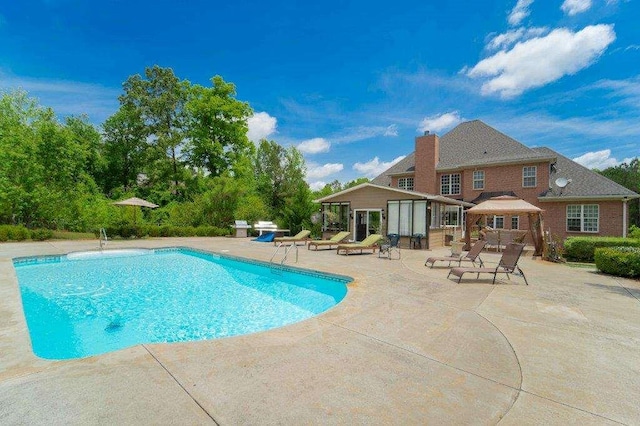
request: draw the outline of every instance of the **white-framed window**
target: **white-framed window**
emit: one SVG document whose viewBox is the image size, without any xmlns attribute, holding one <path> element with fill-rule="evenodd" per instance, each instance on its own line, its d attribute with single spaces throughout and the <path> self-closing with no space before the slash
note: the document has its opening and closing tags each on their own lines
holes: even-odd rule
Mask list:
<svg viewBox="0 0 640 426">
<path fill-rule="evenodd" d="M 458 206 L 446 205 L 444 212 L 444 217 L 442 223 L 446 226 L 460 226 L 460 221 L 459 212 L 460 210 Z"/>
<path fill-rule="evenodd" d="M 410 236 L 416 233 L 420 233 L 426 236 L 427 215 L 427 201 L 423 200 L 401 200 L 397 201 L 388 201 L 387 206 L 387 233 L 397 233 L 403 236 Z"/>
<path fill-rule="evenodd" d="M 401 189 L 413 191 L 414 189 L 414 177 L 402 177 L 398 179 L 398 188 Z"/>
<path fill-rule="evenodd" d="M 597 233 L 599 230 L 599 205 L 596 204 L 592 205 L 568 205 L 566 210 L 567 226 L 567 231 L 572 232 L 584 232 Z"/>
<path fill-rule="evenodd" d="M 480 190 L 484 189 L 485 185 L 485 174 L 483 170 L 475 170 L 477 171 L 473 171 L 473 189 L 476 190 Z"/>
<path fill-rule="evenodd" d="M 537 166 L 525 166 L 522 173 L 523 179 L 522 177 L 522 182 L 523 187 L 537 187 Z"/>
<path fill-rule="evenodd" d="M 518 228 L 519 230 L 519 216 L 511 216 L 511 229 L 517 230 Z"/>
<path fill-rule="evenodd" d="M 458 173 L 456 174 L 446 174 L 441 176 L 441 192 L 440 190 L 441 195 L 455 195 L 460 194 L 460 174 Z"/>
<path fill-rule="evenodd" d="M 499 216 L 495 215 L 494 217 L 493 215 L 493 223 L 492 228 L 497 229 L 504 229 L 504 216 Z"/>
</svg>

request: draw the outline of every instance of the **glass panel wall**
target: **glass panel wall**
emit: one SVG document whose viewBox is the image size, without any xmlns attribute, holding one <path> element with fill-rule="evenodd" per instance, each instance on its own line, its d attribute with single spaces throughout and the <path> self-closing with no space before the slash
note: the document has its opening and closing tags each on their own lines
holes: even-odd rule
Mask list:
<svg viewBox="0 0 640 426">
<path fill-rule="evenodd" d="M 349 217 L 350 207 L 350 203 L 322 203 L 323 231 L 328 232 L 350 231 L 350 222 Z"/>
</svg>

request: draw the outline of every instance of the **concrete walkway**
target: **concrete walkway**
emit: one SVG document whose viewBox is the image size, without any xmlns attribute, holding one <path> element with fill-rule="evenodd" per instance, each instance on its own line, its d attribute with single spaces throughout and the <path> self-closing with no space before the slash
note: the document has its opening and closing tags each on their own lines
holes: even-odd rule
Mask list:
<svg viewBox="0 0 640 426">
<path fill-rule="evenodd" d="M 174 344 L 147 344 L 81 360 L 49 361 L 37 358 L 32 353 L 11 257 L 63 253 L 97 248 L 97 241 L 57 242 L 0 244 L 0 424 L 226 424 L 490 424 L 512 425 L 543 424 L 640 424 L 640 282 L 597 274 L 593 269 L 575 268 L 523 257 L 520 264 L 531 284 L 527 287 L 519 276 L 491 286 L 491 280 L 466 278 L 459 284 L 446 278 L 448 269 L 423 267 L 426 256 L 446 254 L 446 249 L 430 251 L 402 250 L 401 261 L 380 259 L 375 255 L 337 256 L 335 250 L 314 252 L 301 248 L 297 266 L 353 276 L 347 296 L 338 306 L 312 319 L 270 331 L 226 339 Z M 275 248 L 270 244 L 228 238 L 173 238 L 110 243 L 108 248 L 185 246 L 268 261 Z M 497 262 L 499 253 L 482 254 L 487 262 Z"/>
</svg>

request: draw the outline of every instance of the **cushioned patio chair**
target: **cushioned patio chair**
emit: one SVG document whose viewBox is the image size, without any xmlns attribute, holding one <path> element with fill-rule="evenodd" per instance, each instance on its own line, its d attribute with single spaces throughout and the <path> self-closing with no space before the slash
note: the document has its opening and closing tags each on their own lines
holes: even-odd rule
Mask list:
<svg viewBox="0 0 640 426">
<path fill-rule="evenodd" d="M 286 237 L 277 237 L 273 239 L 274 245 L 281 243 L 291 243 L 296 244 L 299 242 L 303 242 L 305 245 L 310 236 L 311 231 L 307 230 L 303 230 L 294 236 Z"/>
<path fill-rule="evenodd" d="M 315 246 L 315 250 L 318 250 L 319 247 L 327 247 L 330 249 L 334 246 L 338 245 L 350 235 L 350 231 L 343 231 L 338 233 L 329 239 L 327 240 L 310 240 L 307 247 L 310 251 L 311 246 Z"/>
<path fill-rule="evenodd" d="M 363 250 L 372 250 L 373 254 L 378 248 L 378 242 L 384 239 L 383 235 L 375 234 L 371 234 L 361 242 L 349 244 L 344 244 L 338 245 L 337 250 L 337 254 L 341 254 L 341 251 L 345 253 L 342 254 L 348 255 L 352 252 L 358 252 L 363 253 Z"/>
<path fill-rule="evenodd" d="M 450 269 L 447 279 L 452 274 L 459 277 L 458 282 L 459 284 L 464 273 L 476 273 L 477 275 L 476 279 L 479 278 L 480 273 L 488 273 L 494 275 L 492 284 L 495 284 L 496 277 L 498 273 L 505 273 L 510 280 L 509 274 L 518 275 L 522 276 L 526 285 L 529 285 L 523 272 L 517 264 L 525 245 L 516 243 L 510 243 L 504 250 L 498 264 L 495 268 L 485 267 L 461 267 Z"/>
<path fill-rule="evenodd" d="M 427 258 L 425 262 L 425 266 L 431 264 L 432 269 L 436 261 L 448 261 L 449 265 L 446 267 L 451 267 L 451 262 L 457 262 L 459 267 L 463 261 L 467 261 L 471 262 L 476 267 L 476 260 L 480 262 L 480 267 L 484 266 L 482 259 L 479 256 L 485 245 L 486 241 L 482 240 L 478 240 L 465 255 L 452 256 L 432 257 Z"/>
<path fill-rule="evenodd" d="M 387 235 L 387 240 L 381 245 L 378 253 L 378 257 L 386 256 L 387 259 L 393 259 L 394 253 L 397 254 L 397 259 L 401 259 L 400 244 L 399 246 L 400 239 L 400 235 L 396 233 Z"/>
</svg>

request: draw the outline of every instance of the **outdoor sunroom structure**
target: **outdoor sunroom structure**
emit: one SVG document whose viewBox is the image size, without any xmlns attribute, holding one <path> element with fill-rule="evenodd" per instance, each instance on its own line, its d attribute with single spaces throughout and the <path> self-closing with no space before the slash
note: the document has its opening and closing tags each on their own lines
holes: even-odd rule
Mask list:
<svg viewBox="0 0 640 426">
<path fill-rule="evenodd" d="M 403 245 L 408 246 L 410 238 L 418 233 L 422 235 L 422 248 L 443 246 L 447 238 L 461 237 L 464 225 L 463 208 L 473 206 L 473 204 L 441 196 L 377 185 L 370 183 L 365 183 L 316 200 L 321 206 L 323 238 L 327 238 L 341 231 L 350 231 L 352 240 L 361 241 L 371 234 L 387 234 L 396 233 L 401 236 Z"/>
</svg>

